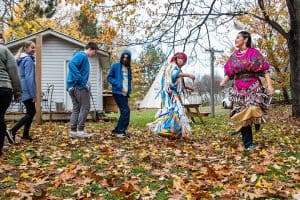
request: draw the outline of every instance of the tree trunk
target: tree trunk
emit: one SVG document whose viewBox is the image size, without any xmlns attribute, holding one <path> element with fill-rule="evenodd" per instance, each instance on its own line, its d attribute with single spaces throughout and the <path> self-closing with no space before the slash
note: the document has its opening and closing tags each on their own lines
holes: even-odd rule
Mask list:
<svg viewBox="0 0 300 200">
<path fill-rule="evenodd" d="M 296 39 L 297 36 L 295 36 L 296 34 L 292 36 L 289 42 L 289 51 L 290 59 L 291 71 L 290 75 L 291 77 L 291 87 L 292 105 L 292 115 L 296 117 L 300 117 L 300 49 L 299 40 L 298 38 Z"/>
<path fill-rule="evenodd" d="M 284 102 L 289 103 L 290 103 L 290 99 L 287 88 L 286 87 L 285 85 L 284 87 L 282 87 L 283 94 L 284 100 Z"/>
<path fill-rule="evenodd" d="M 300 118 L 300 1 L 298 0 L 287 0 L 288 10 L 289 8 L 290 22 L 291 28 L 289 33 L 288 40 L 288 44 L 290 60 L 290 65 L 291 71 L 290 75 L 291 77 L 291 81 L 292 111 L 292 115 L 296 117 Z"/>
</svg>

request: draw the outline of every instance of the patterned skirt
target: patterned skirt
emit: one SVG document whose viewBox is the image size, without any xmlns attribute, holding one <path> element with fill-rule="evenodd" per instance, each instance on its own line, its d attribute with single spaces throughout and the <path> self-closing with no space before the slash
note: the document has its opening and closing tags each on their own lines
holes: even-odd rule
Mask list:
<svg viewBox="0 0 300 200">
<path fill-rule="evenodd" d="M 229 99 L 232 103 L 232 109 L 230 114 L 232 121 L 235 126 L 236 131 L 239 131 L 243 127 L 253 124 L 258 124 L 266 121 L 266 113 L 268 106 L 269 97 L 266 93 L 266 90 L 259 81 L 258 81 L 246 89 L 238 90 L 234 85 L 229 91 Z"/>
<path fill-rule="evenodd" d="M 174 94 L 169 96 L 165 99 L 166 103 L 164 103 L 165 106 L 157 112 L 155 121 L 148 124 L 147 125 L 149 130 L 154 133 L 164 137 L 167 137 L 171 139 L 190 139 L 191 135 L 191 132 L 190 121 L 187 116 L 183 104 L 182 104 L 180 96 Z"/>
</svg>

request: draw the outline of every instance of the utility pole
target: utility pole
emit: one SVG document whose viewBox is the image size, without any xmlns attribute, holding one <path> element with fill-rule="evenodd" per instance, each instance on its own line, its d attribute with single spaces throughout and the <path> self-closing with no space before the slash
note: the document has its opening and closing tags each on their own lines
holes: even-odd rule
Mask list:
<svg viewBox="0 0 300 200">
<path fill-rule="evenodd" d="M 216 50 L 213 48 L 208 48 L 210 49 L 206 49 L 205 51 L 209 51 L 210 53 L 211 62 L 210 64 L 211 72 L 210 70 L 211 76 L 211 82 L 210 95 L 211 107 L 211 111 L 212 117 L 215 117 L 215 101 L 214 97 L 215 91 L 215 87 L 214 82 L 215 84 L 214 73 L 214 67 L 215 57 L 215 53 L 222 53 L 225 51 L 221 50 Z"/>
</svg>

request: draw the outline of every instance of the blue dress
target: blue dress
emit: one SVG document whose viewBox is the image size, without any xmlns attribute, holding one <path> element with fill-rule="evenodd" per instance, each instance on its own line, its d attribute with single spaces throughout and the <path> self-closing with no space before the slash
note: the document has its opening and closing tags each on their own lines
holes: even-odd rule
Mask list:
<svg viewBox="0 0 300 200">
<path fill-rule="evenodd" d="M 185 138 L 183 139 L 188 139 L 191 135 L 190 121 L 187 116 L 183 104 L 182 97 L 184 87 L 183 86 L 183 79 L 178 76 L 181 72 L 180 68 L 174 64 L 170 64 L 165 67 L 161 82 L 161 108 L 157 113 L 155 121 L 148 124 L 149 130 L 157 134 L 171 138 L 178 139 Z"/>
</svg>

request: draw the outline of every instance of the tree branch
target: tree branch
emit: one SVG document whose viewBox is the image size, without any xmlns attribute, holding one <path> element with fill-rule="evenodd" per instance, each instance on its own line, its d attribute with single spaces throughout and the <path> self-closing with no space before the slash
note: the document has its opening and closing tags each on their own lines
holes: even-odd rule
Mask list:
<svg viewBox="0 0 300 200">
<path fill-rule="evenodd" d="M 263 0 L 257 0 L 258 2 L 258 4 L 263 14 L 264 18 L 257 18 L 263 20 L 269 24 L 276 30 L 285 38 L 288 39 L 288 34 L 278 23 L 271 19 L 270 18 L 266 11 L 265 6 Z"/>
</svg>

